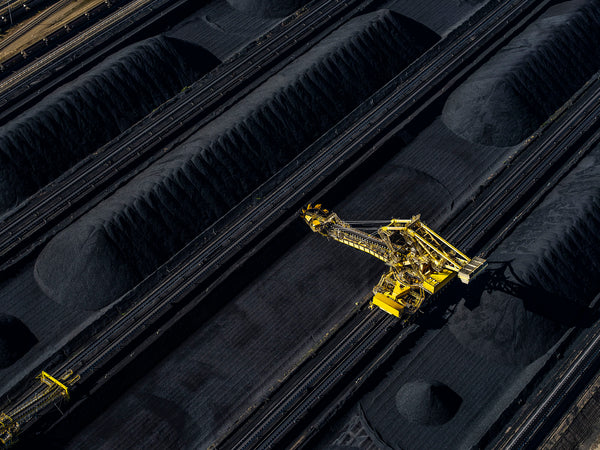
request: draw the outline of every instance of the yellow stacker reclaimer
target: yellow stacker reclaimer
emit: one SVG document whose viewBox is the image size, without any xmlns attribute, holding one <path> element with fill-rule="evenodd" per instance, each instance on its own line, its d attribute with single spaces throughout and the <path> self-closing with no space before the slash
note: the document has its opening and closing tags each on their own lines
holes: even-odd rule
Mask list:
<svg viewBox="0 0 600 450">
<path fill-rule="evenodd" d="M 418 215 L 406 220 L 394 219 L 379 226 L 383 222 L 344 222 L 336 214 L 325 209 L 319 204 L 313 206 L 309 204 L 300 214 L 313 231 L 367 253 L 383 261 L 389 268 L 374 288 L 371 306 L 376 306 L 399 318 L 407 318 L 419 310 L 427 294 L 434 294 L 458 274 L 459 279 L 466 284 L 483 270 L 487 265 L 486 261 L 479 257 L 470 258 L 449 243 L 422 222 Z"/>
</svg>

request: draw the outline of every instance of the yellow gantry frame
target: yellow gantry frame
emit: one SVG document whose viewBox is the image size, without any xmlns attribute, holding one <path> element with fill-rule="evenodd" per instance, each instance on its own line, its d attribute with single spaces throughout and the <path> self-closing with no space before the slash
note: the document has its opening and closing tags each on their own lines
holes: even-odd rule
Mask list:
<svg viewBox="0 0 600 450">
<path fill-rule="evenodd" d="M 33 397 L 29 397 L 13 405 L 8 412 L 0 412 L 0 444 L 6 447 L 11 446 L 15 441 L 15 437 L 19 432 L 22 425 L 37 415 L 39 411 L 60 397 L 64 398 L 68 400 L 70 396 L 69 388 L 80 379 L 80 375 L 74 375 L 72 370 L 67 370 L 58 379 L 43 370 L 36 378 L 42 383 L 47 386 L 42 393 L 36 393 Z"/>
<path fill-rule="evenodd" d="M 42 382 L 50 387 L 56 386 L 63 391 L 62 396 L 69 400 L 69 391 L 67 386 L 46 372 L 42 371 L 39 377 Z"/>
<path fill-rule="evenodd" d="M 373 290 L 374 294 L 372 304 L 398 317 L 402 316 L 407 308 L 411 314 L 419 309 L 425 297 L 425 292 L 432 294 L 436 292 L 458 274 L 462 282 L 467 283 L 487 265 L 484 259 L 478 257 L 471 259 L 419 220 L 420 216 L 414 216 L 410 219 L 392 219 L 388 225 L 378 228 L 378 236 L 368 234 L 361 230 L 354 228 L 318 204 L 314 206 L 309 205 L 301 211 L 302 216 L 310 228 L 314 231 L 369 254 L 385 262 L 390 268 Z M 392 243 L 391 237 L 396 233 L 404 237 L 405 244 L 400 245 Z"/>
</svg>

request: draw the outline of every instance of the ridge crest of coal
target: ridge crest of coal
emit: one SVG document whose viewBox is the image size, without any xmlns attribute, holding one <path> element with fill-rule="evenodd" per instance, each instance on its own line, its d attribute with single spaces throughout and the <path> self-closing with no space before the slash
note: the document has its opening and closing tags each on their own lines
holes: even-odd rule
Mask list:
<svg viewBox="0 0 600 450">
<path fill-rule="evenodd" d="M 584 1 L 578 0 L 563 3 L 549 9 L 534 23 L 502 49 L 455 90 L 449 97 L 444 107 L 442 117 L 444 122 L 453 132 L 470 141 L 480 144 L 501 147 L 516 145 L 530 135 L 580 88 L 600 67 L 600 0 Z"/>
<path fill-rule="evenodd" d="M 121 294 L 166 261 L 191 240 L 277 172 L 315 139 L 406 66 L 440 37 L 413 21 L 383 9 L 351 20 L 275 75 L 236 105 L 195 134 L 185 143 L 161 159 L 52 240 L 37 258 L 35 275 L 45 292 L 61 303 L 75 305 L 96 305 L 114 300 L 117 294 L 113 282 Z M 88 263 L 72 263 L 72 256 L 86 258 L 94 256 L 101 261 L 105 251 L 111 258 L 118 254 L 121 268 L 105 279 L 79 270 Z M 87 289 L 87 295 L 73 296 Z M 80 252 L 82 246 L 95 248 Z M 111 259 L 107 265 L 118 264 Z M 73 284 L 88 286 L 83 289 Z"/>
<path fill-rule="evenodd" d="M 217 65 L 219 61 L 208 52 L 198 47 L 159 35 L 134 44 L 111 56 L 94 68 L 67 85 L 53 92 L 32 108 L 0 128 L 0 212 L 7 210 L 33 193 L 126 129 L 162 103 Z"/>
</svg>

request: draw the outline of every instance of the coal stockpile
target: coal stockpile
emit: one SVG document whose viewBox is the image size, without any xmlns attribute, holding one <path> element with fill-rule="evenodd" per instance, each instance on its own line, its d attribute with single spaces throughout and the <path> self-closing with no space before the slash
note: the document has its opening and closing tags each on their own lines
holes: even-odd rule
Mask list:
<svg viewBox="0 0 600 450">
<path fill-rule="evenodd" d="M 37 340 L 28 328 L 16 317 L 0 313 L 0 369 L 6 368 L 13 364 L 27 352 L 32 347 L 37 343 Z"/>
<path fill-rule="evenodd" d="M 578 0 L 562 3 L 550 9 L 534 23 L 493 57 L 454 92 L 450 96 L 444 108 L 443 119 L 447 126 L 462 137 L 480 144 L 496 146 L 512 146 L 523 140 L 534 131 L 583 85 L 600 67 L 600 0 L 582 1 Z"/>
<path fill-rule="evenodd" d="M 600 238 L 597 233 L 600 226 L 600 151 L 596 150 L 582 161 L 571 174 L 563 180 L 517 229 L 501 245 L 490 258 L 490 269 L 476 284 L 483 285 L 484 291 L 473 298 L 467 298 L 450 321 L 450 327 L 457 339 L 476 352 L 509 364 L 527 364 L 542 355 L 552 346 L 567 327 L 588 325 L 593 316 L 587 306 L 600 289 L 600 281 L 596 275 L 600 269 Z"/>
<path fill-rule="evenodd" d="M 201 48 L 163 37 L 154 37 L 133 45 L 112 56 L 95 68 L 47 97 L 34 107 L 0 128 L 0 211 L 4 211 L 30 195 L 128 127 L 216 65 L 219 61 Z"/>
<path fill-rule="evenodd" d="M 238 105 L 201 130 L 186 143 L 172 152 L 51 241 L 38 258 L 35 269 L 36 277 L 44 292 L 59 302 L 86 309 L 98 308 L 110 302 L 151 272 L 299 153 L 304 148 L 432 44 L 439 37 L 412 21 L 385 10 L 356 18 L 332 34 L 248 96 L 242 105 Z"/>
<path fill-rule="evenodd" d="M 233 8 L 246 13 L 263 17 L 284 17 L 294 12 L 306 3 L 308 3 L 307 0 L 226 0 Z"/>
</svg>

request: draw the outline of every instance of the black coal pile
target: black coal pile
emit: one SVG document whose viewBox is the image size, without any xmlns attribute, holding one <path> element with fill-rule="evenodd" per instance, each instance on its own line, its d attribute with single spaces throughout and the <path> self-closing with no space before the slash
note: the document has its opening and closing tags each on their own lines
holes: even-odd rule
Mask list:
<svg viewBox="0 0 600 450">
<path fill-rule="evenodd" d="M 596 275 L 600 270 L 600 150 L 596 149 L 575 168 L 514 231 L 488 259 L 492 262 L 486 273 L 470 287 L 469 294 L 449 321 L 450 328 L 459 341 L 476 352 L 502 363 L 515 364 L 526 364 L 543 355 L 557 340 L 567 327 L 588 325 L 593 316 L 587 305 L 600 290 L 600 278 Z"/>
<path fill-rule="evenodd" d="M 494 56 L 455 91 L 450 96 L 443 110 L 443 120 L 451 130 L 468 140 L 485 145 L 500 146 L 509 146 L 517 144 L 533 132 L 600 68 L 600 0 L 580 0 L 562 3 L 551 8 L 538 20 Z"/>
<path fill-rule="evenodd" d="M 0 314 L 0 369 L 6 368 L 13 364 L 36 344 L 37 340 L 28 328 L 16 317 L 5 314 Z"/>
<path fill-rule="evenodd" d="M 307 0 L 226 0 L 233 8 L 246 13 L 262 17 L 283 17 L 292 13 L 308 2 Z"/>
<path fill-rule="evenodd" d="M 471 351 L 495 364 L 513 366 L 525 366 L 546 353 L 556 342 L 565 329 L 562 325 L 527 309 L 528 299 L 517 297 L 501 292 L 483 292 L 480 297 L 479 302 L 475 307 L 467 302 L 460 303 L 456 311 L 449 321 L 448 325 L 450 330 L 460 343 Z"/>
<path fill-rule="evenodd" d="M 38 258 L 35 271 L 38 282 L 44 291 L 59 302 L 92 309 L 109 302 L 152 271 L 292 159 L 303 149 L 439 38 L 413 21 L 385 10 L 356 18 L 324 39 L 315 47 L 281 71 L 237 105 L 192 137 L 188 142 L 172 152 L 51 241 Z"/>
<path fill-rule="evenodd" d="M 34 107 L 0 128 L 0 211 L 4 211 L 30 195 L 141 118 L 176 93 L 218 64 L 218 60 L 199 47 L 160 36 L 148 39 L 124 49 L 108 58 L 89 72 L 51 94 Z"/>
<path fill-rule="evenodd" d="M 404 384 L 398 391 L 396 395 L 396 406 L 398 411 L 404 418 L 410 422 L 421 425 L 427 425 L 431 426 L 444 424 L 454 417 L 461 405 L 462 399 L 459 395 L 446 385 L 437 381 L 431 381 L 419 380 Z"/>
</svg>

